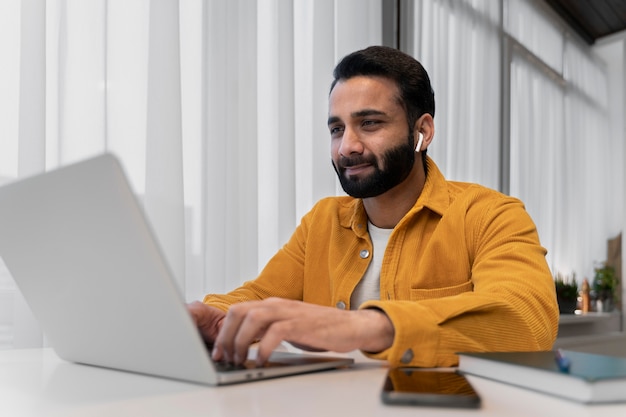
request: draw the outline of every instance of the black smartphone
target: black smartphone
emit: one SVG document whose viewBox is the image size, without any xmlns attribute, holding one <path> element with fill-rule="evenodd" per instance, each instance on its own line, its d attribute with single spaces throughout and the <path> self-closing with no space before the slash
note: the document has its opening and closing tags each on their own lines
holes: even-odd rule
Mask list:
<svg viewBox="0 0 626 417">
<path fill-rule="evenodd" d="M 411 368 L 396 368 L 389 370 L 383 386 L 381 395 L 382 401 L 386 404 L 417 405 L 434 407 L 479 408 L 482 400 L 469 382 L 463 375 L 453 371 L 433 371 Z"/>
</svg>

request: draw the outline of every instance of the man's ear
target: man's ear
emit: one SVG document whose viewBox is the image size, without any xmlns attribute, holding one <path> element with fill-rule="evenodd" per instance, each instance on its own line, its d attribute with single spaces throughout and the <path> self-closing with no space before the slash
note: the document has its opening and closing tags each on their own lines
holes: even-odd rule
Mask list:
<svg viewBox="0 0 626 417">
<path fill-rule="evenodd" d="M 428 148 L 433 139 L 435 132 L 434 121 L 431 115 L 426 113 L 419 118 L 416 122 L 414 128 L 415 135 L 414 140 L 415 140 L 416 152 L 420 152 Z"/>
</svg>

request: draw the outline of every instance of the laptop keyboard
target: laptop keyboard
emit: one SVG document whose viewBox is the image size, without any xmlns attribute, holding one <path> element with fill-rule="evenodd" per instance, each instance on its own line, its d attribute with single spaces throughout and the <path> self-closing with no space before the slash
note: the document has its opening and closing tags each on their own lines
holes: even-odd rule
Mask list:
<svg viewBox="0 0 626 417">
<path fill-rule="evenodd" d="M 236 364 L 224 361 L 214 362 L 217 371 L 222 372 L 234 371 L 254 369 L 260 368 L 271 367 L 277 367 L 289 365 L 286 363 L 276 362 L 270 361 L 266 362 L 263 366 L 259 367 L 255 361 L 251 360 L 247 360 L 242 364 Z M 212 344 L 205 342 L 207 352 L 211 352 L 213 347 Z"/>
<path fill-rule="evenodd" d="M 288 364 L 277 362 L 266 362 L 263 366 L 259 367 L 256 362 L 251 360 L 247 360 L 242 364 L 235 364 L 227 362 L 215 362 L 216 369 L 220 372 L 225 372 L 242 370 L 255 369 L 270 367 L 284 366 Z"/>
<path fill-rule="evenodd" d="M 248 365 L 247 363 L 241 364 L 235 364 L 227 362 L 215 362 L 215 366 L 218 371 L 223 372 L 232 371 L 237 370 L 248 369 Z"/>
</svg>

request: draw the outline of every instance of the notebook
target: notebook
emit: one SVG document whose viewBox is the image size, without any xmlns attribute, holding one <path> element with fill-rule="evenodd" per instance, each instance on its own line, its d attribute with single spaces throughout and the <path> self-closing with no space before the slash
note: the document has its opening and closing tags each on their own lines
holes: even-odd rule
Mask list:
<svg viewBox="0 0 626 417">
<path fill-rule="evenodd" d="M 482 352 L 478 353 L 464 352 L 459 353 L 460 360 L 459 367 L 460 372 L 515 385 L 520 387 L 582 403 L 609 403 L 626 401 L 626 358 L 571 351 L 538 351 L 536 352 Z"/>
<path fill-rule="evenodd" d="M 111 154 L 104 154 L 96 157 L 5 185 L 0 188 L 0 254 L 53 348 L 62 359 L 73 362 L 211 385 L 227 384 L 336 368 L 349 365 L 354 361 L 348 358 L 308 355 L 291 352 L 274 352 L 270 359 L 272 367 L 221 370 L 210 358 L 210 354 L 197 330 L 152 230 L 117 158 Z"/>
</svg>

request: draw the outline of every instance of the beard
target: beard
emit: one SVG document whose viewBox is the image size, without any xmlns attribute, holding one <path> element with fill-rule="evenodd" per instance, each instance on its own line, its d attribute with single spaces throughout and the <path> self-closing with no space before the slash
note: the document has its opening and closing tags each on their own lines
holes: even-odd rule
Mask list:
<svg viewBox="0 0 626 417">
<path fill-rule="evenodd" d="M 359 155 L 351 157 L 340 157 L 338 165 L 333 160 L 333 166 L 337 174 L 343 190 L 349 195 L 356 198 L 366 198 L 375 197 L 384 193 L 399 184 L 407 178 L 412 169 L 415 162 L 415 151 L 412 145 L 412 137 L 409 137 L 407 143 L 388 150 L 384 153 L 380 159 L 380 163 L 374 155 L 366 157 Z M 366 177 L 348 176 L 345 174 L 346 168 L 362 164 L 371 164 L 375 171 Z M 382 165 L 385 169 L 380 169 Z"/>
</svg>

